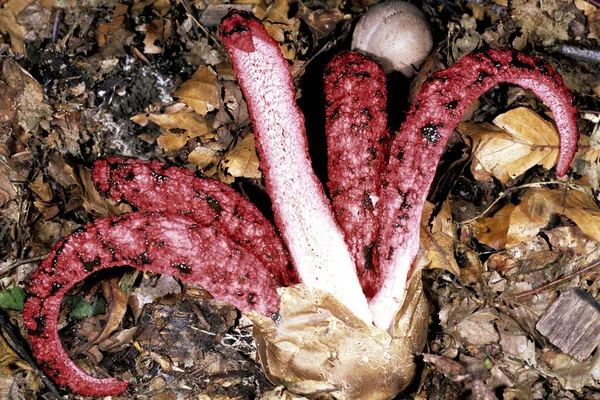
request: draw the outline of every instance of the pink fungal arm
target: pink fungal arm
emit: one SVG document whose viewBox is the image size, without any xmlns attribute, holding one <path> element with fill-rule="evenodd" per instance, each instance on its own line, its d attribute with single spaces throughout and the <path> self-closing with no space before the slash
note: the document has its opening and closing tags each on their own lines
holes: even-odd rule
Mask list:
<svg viewBox="0 0 600 400">
<path fill-rule="evenodd" d="M 335 220 L 321 184 L 315 176 L 309 157 L 303 117 L 295 102 L 295 94 L 289 65 L 278 46 L 258 20 L 248 13 L 230 13 L 223 20 L 221 26 L 221 36 L 237 74 L 238 81 L 247 101 L 252 122 L 255 130 L 256 144 L 267 189 L 272 200 L 276 223 L 280 230 L 302 282 L 307 285 L 329 292 L 352 310 L 360 318 L 371 324 L 372 316 L 357 277 L 353 260 L 345 243 L 343 235 Z"/>
<path fill-rule="evenodd" d="M 278 283 L 258 259 L 238 245 L 230 238 L 210 226 L 200 226 L 187 217 L 164 214 L 132 213 L 119 217 L 101 219 L 81 228 L 73 234 L 57 243 L 49 256 L 32 275 L 23 314 L 33 352 L 43 370 L 57 382 L 80 394 L 92 396 L 116 395 L 124 391 L 128 383 L 111 378 L 100 379 L 89 376 L 73 362 L 63 348 L 57 330 L 59 311 L 64 296 L 74 285 L 100 269 L 129 265 L 142 270 L 171 275 L 206 288 L 215 297 L 234 305 L 242 311 L 255 311 L 264 315 L 276 315 L 279 306 Z"/>
<path fill-rule="evenodd" d="M 342 52 L 334 57 L 325 70 L 326 122 L 328 161 L 329 188 L 334 214 L 345 236 L 346 243 L 354 259 L 356 269 L 363 291 L 368 298 L 372 298 L 381 286 L 378 253 L 378 241 L 380 233 L 379 204 L 381 181 L 381 175 L 385 167 L 387 158 L 386 150 L 389 143 L 389 132 L 387 124 L 387 100 L 386 77 L 380 67 L 367 57 L 355 52 Z"/>
<path fill-rule="evenodd" d="M 124 201 L 143 211 L 174 213 L 185 215 L 199 225 L 211 226 L 225 233 L 245 250 L 253 253 L 284 287 L 298 282 L 298 278 L 280 239 L 273 226 L 260 212 L 255 206 L 228 186 L 215 180 L 198 177 L 193 173 L 185 169 L 166 165 L 158 161 L 149 161 L 119 157 L 112 157 L 95 161 L 92 173 L 93 180 L 100 193 L 118 201 Z"/>
<path fill-rule="evenodd" d="M 495 85 L 504 82 L 515 84 L 531 90 L 548 105 L 552 112 L 560 134 L 560 154 L 556 172 L 560 177 L 565 174 L 575 153 L 578 139 L 577 113 L 572 94 L 564 84 L 559 74 L 548 64 L 537 58 L 514 51 L 492 51 L 468 55 L 447 69 L 434 75 L 423 85 L 416 102 L 410 110 L 406 120 L 397 133 L 391 146 L 389 162 L 382 178 L 382 234 L 380 248 L 382 278 L 383 286 L 370 303 L 376 325 L 384 329 L 389 327 L 395 314 L 403 300 L 406 282 L 419 247 L 419 227 L 422 210 L 440 158 L 446 143 L 463 114 L 472 102 Z"/>
</svg>

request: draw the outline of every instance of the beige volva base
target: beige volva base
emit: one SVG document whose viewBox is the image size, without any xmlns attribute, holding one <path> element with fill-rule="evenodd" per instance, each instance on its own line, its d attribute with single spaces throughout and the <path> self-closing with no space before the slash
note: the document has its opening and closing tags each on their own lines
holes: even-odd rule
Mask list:
<svg viewBox="0 0 600 400">
<path fill-rule="evenodd" d="M 268 378 L 275 384 L 284 386 L 295 394 L 315 398 L 376 400 L 393 398 L 409 384 L 415 373 L 414 354 L 421 351 L 425 345 L 429 314 L 429 305 L 423 293 L 421 279 L 419 274 L 411 280 L 404 305 L 398 314 L 392 336 L 380 329 L 367 324 L 353 314 L 335 298 L 328 293 L 301 285 L 280 289 L 281 301 L 279 325 L 267 317 L 256 314 L 249 315 L 255 323 L 254 333 L 261 365 Z"/>
</svg>

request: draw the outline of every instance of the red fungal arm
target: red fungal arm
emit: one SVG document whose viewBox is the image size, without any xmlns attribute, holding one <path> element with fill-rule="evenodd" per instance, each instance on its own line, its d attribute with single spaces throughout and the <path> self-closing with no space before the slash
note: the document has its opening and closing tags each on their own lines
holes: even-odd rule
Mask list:
<svg viewBox="0 0 600 400">
<path fill-rule="evenodd" d="M 202 178 L 185 169 L 166 165 L 158 161 L 148 161 L 118 157 L 110 157 L 95 162 L 92 174 L 97 189 L 103 194 L 115 200 L 128 202 L 139 210 L 181 214 L 193 219 L 196 224 L 204 226 L 212 226 L 227 235 L 245 250 L 255 255 L 284 287 L 298 282 L 298 278 L 280 239 L 272 225 L 253 204 L 248 201 L 230 187 L 215 180 Z"/>
<path fill-rule="evenodd" d="M 367 57 L 355 52 L 341 52 L 329 63 L 325 71 L 326 117 L 326 126 L 328 157 L 329 188 L 334 214 L 344 234 L 346 243 L 354 259 L 356 269 L 363 291 L 368 298 L 373 297 L 381 285 L 377 249 L 379 234 L 379 201 L 381 182 L 381 174 L 385 168 L 386 156 L 386 149 L 389 139 L 386 108 L 387 102 L 386 77 L 381 68 Z"/>
<path fill-rule="evenodd" d="M 420 220 L 423 206 L 437 166 L 445 145 L 464 112 L 473 101 L 499 83 L 506 82 L 518 85 L 531 90 L 550 107 L 560 133 L 560 155 L 556 170 L 559 177 L 565 174 L 575 154 L 578 139 L 577 112 L 572 95 L 564 85 L 561 77 L 551 66 L 537 58 L 513 51 L 493 51 L 468 55 L 449 68 L 432 76 L 423 87 L 405 122 L 396 135 L 391 147 L 388 165 L 383 175 L 382 190 L 382 233 L 380 249 L 383 287 L 370 303 L 376 325 L 385 329 L 389 326 L 404 296 L 405 284 L 418 249 Z"/>
<path fill-rule="evenodd" d="M 230 13 L 223 20 L 221 26 L 221 36 L 237 74 L 238 81 L 247 101 L 256 137 L 256 144 L 267 189 L 272 200 L 276 222 L 281 231 L 301 280 L 306 285 L 327 291 L 351 309 L 357 316 L 370 323 L 372 318 L 355 272 L 355 266 L 344 241 L 343 234 L 336 223 L 328 200 L 312 169 L 309 157 L 303 117 L 295 102 L 295 92 L 289 66 L 277 44 L 268 34 L 260 22 L 248 13 Z"/>
<path fill-rule="evenodd" d="M 49 256 L 32 275 L 23 314 L 33 352 L 43 370 L 59 384 L 69 387 L 72 391 L 89 396 L 117 395 L 125 390 L 127 383 L 112 378 L 99 379 L 89 376 L 73 363 L 63 348 L 57 330 L 59 310 L 64 296 L 72 286 L 101 269 L 129 265 L 142 270 L 175 276 L 185 281 L 196 283 L 207 289 L 215 297 L 234 305 L 242 311 L 255 311 L 265 315 L 275 315 L 279 307 L 278 283 L 255 256 L 249 253 L 232 239 L 214 227 L 197 225 L 193 220 L 183 216 L 143 213 L 133 213 L 119 217 L 102 219 L 81 228 L 70 236 L 57 243 Z"/>
</svg>

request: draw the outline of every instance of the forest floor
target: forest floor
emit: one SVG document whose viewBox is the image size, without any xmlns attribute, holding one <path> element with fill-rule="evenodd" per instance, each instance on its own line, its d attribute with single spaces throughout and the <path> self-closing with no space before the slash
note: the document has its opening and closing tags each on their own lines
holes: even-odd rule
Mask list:
<svg viewBox="0 0 600 400">
<path fill-rule="evenodd" d="M 451 138 L 429 197 L 430 204 L 422 221 L 422 246 L 431 256 L 423 278 L 433 309 L 427 346 L 418 358 L 418 375 L 401 398 L 442 399 L 600 399 L 600 268 L 593 264 L 600 259 L 600 4 L 597 0 L 427 1 L 416 4 L 426 13 L 432 29 L 435 48 L 413 81 L 392 75 L 389 80 L 392 132 L 401 124 L 410 101 L 428 76 L 475 50 L 513 48 L 539 57 L 553 65 L 573 92 L 580 112 L 580 142 L 575 161 L 566 177 L 558 179 L 552 169 L 558 154 L 558 135 L 545 106 L 528 91 L 503 84 L 481 97 Z M 109 154 L 154 159 L 193 170 L 226 183 L 255 202 L 268 218 L 273 218 L 263 184 L 246 105 L 218 33 L 219 21 L 231 7 L 252 12 L 264 22 L 290 62 L 298 91 L 298 102 L 306 117 L 312 160 L 318 175 L 325 179 L 323 69 L 337 51 L 348 48 L 356 21 L 375 0 L 242 1 L 238 4 L 221 4 L 213 0 L 83 0 L 0 0 L 0 398 L 14 399 L 81 398 L 40 377 L 30 356 L 21 314 L 28 278 L 59 239 L 92 220 L 131 211 L 132 207 L 102 198 L 92 183 L 90 169 L 94 160 Z M 295 396 L 269 382 L 257 363 L 250 321 L 231 306 L 213 299 L 208 292 L 165 275 L 158 276 L 123 267 L 78 284 L 66 297 L 59 320 L 60 334 L 69 355 L 94 376 L 113 376 L 132 381 L 123 398 L 156 399 L 291 399 Z M 564 315 L 575 315 L 550 333 L 539 324 Z"/>
</svg>

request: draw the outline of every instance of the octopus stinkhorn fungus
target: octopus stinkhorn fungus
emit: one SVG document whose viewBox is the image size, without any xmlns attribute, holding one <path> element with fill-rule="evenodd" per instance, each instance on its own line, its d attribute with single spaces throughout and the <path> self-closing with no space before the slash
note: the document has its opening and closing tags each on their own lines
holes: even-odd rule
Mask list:
<svg viewBox="0 0 600 400">
<path fill-rule="evenodd" d="M 577 141 L 576 108 L 560 77 L 546 62 L 514 51 L 492 51 L 470 55 L 428 79 L 402 127 L 391 140 L 387 132 L 385 76 L 374 63 L 358 53 L 343 52 L 326 69 L 327 124 L 331 204 L 311 167 L 304 128 L 304 118 L 297 106 L 289 64 L 259 21 L 247 13 L 231 12 L 222 21 L 221 32 L 249 107 L 267 190 L 272 199 L 275 219 L 286 247 L 274 229 L 253 205 L 223 184 L 160 163 L 114 157 L 95 162 L 92 179 L 101 193 L 114 199 L 131 203 L 141 211 L 122 216 L 97 220 L 61 240 L 31 278 L 23 316 L 35 356 L 45 372 L 72 391 L 91 396 L 114 395 L 126 390 L 127 382 L 91 377 L 76 366 L 62 347 L 56 328 L 61 300 L 71 287 L 99 269 L 124 265 L 170 275 L 202 285 L 216 297 L 229 302 L 255 319 L 255 336 L 261 363 L 270 379 L 306 396 L 328 393 L 334 398 L 387 399 L 402 390 L 414 374 L 413 353 L 422 349 L 427 320 L 427 304 L 420 289 L 421 281 L 411 269 L 417 255 L 421 211 L 444 145 L 469 103 L 501 81 L 528 87 L 550 106 L 562 137 L 557 173 L 564 176 L 574 155 Z"/>
</svg>

